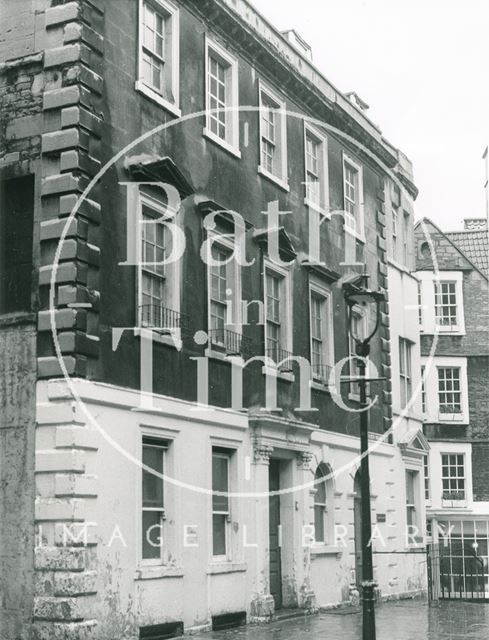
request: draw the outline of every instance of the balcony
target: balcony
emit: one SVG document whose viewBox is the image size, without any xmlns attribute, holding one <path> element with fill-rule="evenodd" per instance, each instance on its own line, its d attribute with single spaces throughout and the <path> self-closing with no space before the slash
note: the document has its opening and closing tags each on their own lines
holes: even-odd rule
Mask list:
<svg viewBox="0 0 489 640">
<path fill-rule="evenodd" d="M 229 356 L 241 356 L 245 358 L 250 357 L 252 350 L 252 344 L 250 339 L 245 337 L 241 334 L 224 328 L 210 330 L 208 331 L 209 339 L 212 350 L 224 353 Z"/>
<path fill-rule="evenodd" d="M 332 366 L 320 363 L 311 363 L 311 368 L 313 380 L 318 384 L 327 385 L 332 371 Z"/>
<path fill-rule="evenodd" d="M 268 341 L 268 345 L 265 351 L 265 355 L 274 362 L 277 366 L 279 371 L 286 373 L 290 373 L 293 371 L 292 367 L 292 363 L 291 359 L 294 357 L 292 353 L 281 348 L 278 344 Z"/>
<path fill-rule="evenodd" d="M 162 333 L 170 333 L 170 331 L 178 329 L 182 330 L 188 328 L 188 316 L 180 313 L 172 309 L 166 308 L 160 305 L 144 305 L 139 308 L 139 322 L 141 327 L 154 329 Z"/>
</svg>

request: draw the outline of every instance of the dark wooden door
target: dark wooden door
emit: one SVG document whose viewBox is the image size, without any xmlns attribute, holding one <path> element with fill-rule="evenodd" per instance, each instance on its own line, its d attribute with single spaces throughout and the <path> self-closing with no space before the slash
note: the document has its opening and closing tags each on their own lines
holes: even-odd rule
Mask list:
<svg viewBox="0 0 489 640">
<path fill-rule="evenodd" d="M 280 519 L 280 495 L 270 495 L 269 500 L 269 554 L 270 576 L 270 592 L 274 599 L 275 603 L 275 608 L 278 609 L 282 607 L 282 587 L 281 564 L 280 533 L 279 535 Z M 274 492 L 280 490 L 280 461 L 271 459 L 269 469 L 269 491 Z"/>
</svg>

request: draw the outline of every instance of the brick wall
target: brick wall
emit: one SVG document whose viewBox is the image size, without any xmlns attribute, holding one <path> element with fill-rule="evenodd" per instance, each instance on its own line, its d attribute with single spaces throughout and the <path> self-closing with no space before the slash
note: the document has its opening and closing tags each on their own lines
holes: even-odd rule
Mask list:
<svg viewBox="0 0 489 640">
<path fill-rule="evenodd" d="M 21 59 L 9 64 L 0 65 L 0 168 L 5 167 L 19 161 L 23 162 L 39 157 L 41 148 L 41 122 L 42 96 L 44 81 L 42 70 L 41 56 L 36 55 Z"/>
<path fill-rule="evenodd" d="M 431 241 L 436 256 L 437 266 L 440 270 L 462 270 L 465 325 L 465 335 L 439 335 L 435 355 L 467 357 L 468 398 L 469 404 L 469 426 L 452 426 L 443 424 L 425 425 L 425 432 L 428 438 L 445 439 L 457 439 L 461 441 L 473 441 L 473 475 L 474 501 L 489 500 L 489 426 L 489 400 L 487 391 L 489 384 L 489 288 L 487 279 L 478 271 L 472 265 L 435 226 L 426 221 L 426 235 L 420 224 L 416 230 L 416 248 L 417 270 L 433 270 L 434 264 L 429 245 Z M 423 335 L 421 339 L 422 355 L 429 355 L 433 342 L 433 336 Z"/>
<path fill-rule="evenodd" d="M 489 501 L 489 442 L 475 442 L 472 447 L 473 486 L 473 496 L 475 502 L 485 501 Z"/>
<path fill-rule="evenodd" d="M 489 395 L 488 391 L 489 383 L 489 356 L 468 357 L 467 367 L 469 398 L 469 410 L 470 416 L 469 437 L 477 440 L 484 439 L 489 439 Z M 486 462 L 489 469 L 489 457 Z"/>
</svg>

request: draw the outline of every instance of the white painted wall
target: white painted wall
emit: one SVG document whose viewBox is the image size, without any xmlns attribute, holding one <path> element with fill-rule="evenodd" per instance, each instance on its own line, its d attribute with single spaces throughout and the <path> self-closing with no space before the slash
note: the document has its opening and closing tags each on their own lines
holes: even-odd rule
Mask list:
<svg viewBox="0 0 489 640">
<path fill-rule="evenodd" d="M 87 411 L 70 399 L 64 382 L 39 382 L 37 455 L 53 457 L 59 462 L 37 473 L 40 506 L 47 511 L 37 520 L 51 519 L 45 530 L 45 545 L 54 545 L 57 514 L 64 514 L 62 524 L 76 524 L 79 528 L 90 521 L 91 567 L 96 570 L 97 595 L 83 600 L 91 618 L 98 620 L 100 630 L 136 638 L 138 626 L 183 619 L 186 630 L 209 627 L 211 616 L 226 612 L 249 611 L 255 595 L 268 590 L 267 540 L 268 536 L 268 467 L 253 464 L 253 444 L 246 414 L 216 409 L 195 411 L 193 404 L 167 398 L 156 398 L 153 410 L 139 410 L 139 393 L 82 380 L 75 383 Z M 312 487 L 303 487 L 283 498 L 284 527 L 283 533 L 284 587 L 299 599 L 305 587 L 315 591 L 317 605 L 337 604 L 349 599 L 354 565 L 354 476 L 358 465 L 359 439 L 319 430 L 306 431 L 313 457 L 308 471 L 298 467 L 290 433 L 279 422 L 274 434 L 274 453 L 285 460 L 288 482 L 312 481 L 317 464 L 324 461 L 337 473 L 332 504 L 327 509 L 336 524 L 346 527 L 345 545 L 338 541 L 314 553 L 300 544 L 301 527 L 314 522 Z M 373 442 L 371 461 L 373 523 L 378 514 L 385 514 L 386 522 L 378 525 L 374 551 L 400 551 L 405 555 L 384 553 L 374 555 L 375 573 L 382 595 L 395 597 L 425 589 L 425 567 L 423 554 L 415 554 L 405 539 L 405 468 L 414 465 L 422 475 L 422 459 L 403 461 L 399 446 Z M 141 560 L 141 470 L 139 466 L 142 433 L 162 436 L 170 441 L 167 457 L 167 472 L 179 481 L 179 487 L 166 480 L 166 516 L 164 535 L 168 541 L 169 558 L 164 566 L 146 566 Z M 211 445 L 235 446 L 233 492 L 263 491 L 263 497 L 232 497 L 230 530 L 231 554 L 226 562 L 213 562 L 211 551 L 211 496 L 194 488 L 211 488 Z M 74 456 L 78 461 L 76 498 L 54 497 L 58 476 L 69 476 L 63 469 Z M 184 545 L 185 524 L 197 526 L 196 546 Z M 71 516 L 73 500 L 77 503 L 76 514 Z"/>
</svg>

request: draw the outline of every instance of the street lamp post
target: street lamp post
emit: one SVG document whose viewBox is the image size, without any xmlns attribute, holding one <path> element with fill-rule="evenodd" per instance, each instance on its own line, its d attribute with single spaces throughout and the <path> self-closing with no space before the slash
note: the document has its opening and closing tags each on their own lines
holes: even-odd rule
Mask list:
<svg viewBox="0 0 489 640">
<path fill-rule="evenodd" d="M 361 508 L 362 526 L 361 530 L 362 566 L 363 575 L 361 577 L 363 617 L 363 640 L 376 640 L 375 612 L 375 583 L 373 577 L 373 564 L 371 538 L 372 534 L 369 459 L 368 450 L 369 446 L 368 441 L 369 415 L 368 411 L 366 366 L 368 357 L 370 353 L 370 342 L 380 326 L 380 304 L 385 298 L 381 292 L 372 291 L 368 289 L 368 275 L 363 275 L 363 286 L 355 285 L 346 285 L 345 290 L 345 298 L 347 303 L 349 332 L 355 343 L 358 360 L 358 382 L 360 393 L 360 433 L 361 455 Z M 366 337 L 355 335 L 353 325 L 353 307 L 368 308 L 371 304 L 375 304 L 376 315 L 375 326 Z"/>
</svg>

